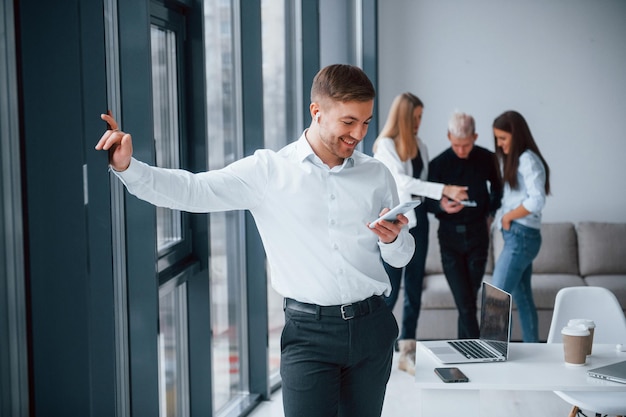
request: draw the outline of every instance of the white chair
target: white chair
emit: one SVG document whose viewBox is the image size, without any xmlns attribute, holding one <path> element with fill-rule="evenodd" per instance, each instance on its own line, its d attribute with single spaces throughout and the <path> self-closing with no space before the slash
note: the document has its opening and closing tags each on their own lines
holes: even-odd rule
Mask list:
<svg viewBox="0 0 626 417">
<path fill-rule="evenodd" d="M 561 330 L 570 319 L 579 318 L 590 319 L 595 322 L 594 343 L 619 343 L 626 344 L 626 317 L 615 295 L 609 290 L 602 287 L 581 286 L 564 288 L 557 293 L 547 343 L 562 343 Z M 574 406 L 569 416 L 575 416 L 579 409 L 594 411 L 598 417 L 602 414 L 613 415 L 626 415 L 626 397 L 623 393 L 607 392 L 570 392 L 554 391 L 557 395 Z"/>
</svg>

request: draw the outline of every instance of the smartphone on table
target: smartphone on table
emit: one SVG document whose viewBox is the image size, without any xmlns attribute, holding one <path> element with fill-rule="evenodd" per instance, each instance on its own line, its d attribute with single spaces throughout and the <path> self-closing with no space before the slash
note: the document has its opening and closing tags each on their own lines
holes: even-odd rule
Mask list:
<svg viewBox="0 0 626 417">
<path fill-rule="evenodd" d="M 468 382 L 469 380 L 465 374 L 457 367 L 447 367 L 443 368 L 435 368 L 434 370 L 437 375 L 441 378 L 443 382 L 450 383 L 464 382 Z"/>
</svg>

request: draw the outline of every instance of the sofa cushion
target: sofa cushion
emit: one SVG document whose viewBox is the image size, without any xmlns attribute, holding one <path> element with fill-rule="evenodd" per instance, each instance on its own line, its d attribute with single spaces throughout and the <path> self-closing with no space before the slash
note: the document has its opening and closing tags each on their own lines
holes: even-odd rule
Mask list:
<svg viewBox="0 0 626 417">
<path fill-rule="evenodd" d="M 533 263 L 533 273 L 546 274 L 554 273 L 579 275 L 577 241 L 576 230 L 574 224 L 570 222 L 564 222 L 562 223 L 543 223 L 541 227 L 542 244 L 539 252 Z M 500 230 L 494 230 L 493 237 L 493 244 L 494 258 L 497 259 L 503 249 L 504 241 Z"/>
<path fill-rule="evenodd" d="M 577 227 L 578 231 L 580 266 L 580 272 L 581 276 L 607 274 L 626 274 L 626 223 L 586 222 L 580 222 Z"/>
<path fill-rule="evenodd" d="M 421 309 L 452 309 L 456 310 L 456 307 L 452 293 L 446 278 L 444 274 L 431 274 L 424 277 L 424 289 L 422 293 L 422 300 Z M 477 308 L 480 308 L 481 304 L 482 291 L 479 289 L 477 296 Z M 485 274 L 483 280 L 491 284 L 492 279 L 491 275 Z"/>
<path fill-rule="evenodd" d="M 537 309 L 553 309 L 556 295 L 560 289 L 568 287 L 581 286 L 585 286 L 585 282 L 579 275 L 563 274 L 533 274 L 531 281 L 531 285 L 535 304 Z"/>
<path fill-rule="evenodd" d="M 606 288 L 613 292 L 623 309 L 626 311 L 626 274 L 622 275 L 590 275 L 585 277 L 586 284 L 590 286 L 597 286 Z"/>
<path fill-rule="evenodd" d="M 553 309 L 556 295 L 561 288 L 586 285 L 584 280 L 579 276 L 568 274 L 533 274 L 531 284 L 533 291 L 534 301 L 537 309 Z M 443 274 L 436 274 L 425 276 L 425 286 L 422 296 L 422 309 L 456 309 L 453 297 L 448 284 Z M 481 291 L 478 291 L 477 306 L 480 307 L 481 299 Z M 491 275 L 485 275 L 484 281 L 491 283 L 492 279 Z M 626 299 L 626 287 L 623 292 Z M 515 302 L 512 308 L 516 309 Z"/>
<path fill-rule="evenodd" d="M 580 276 L 571 274 L 533 274 L 531 280 L 531 285 L 533 293 L 533 298 L 537 309 L 553 309 L 556 293 L 562 288 L 576 286 L 584 286 L 585 282 Z M 492 282 L 492 276 L 486 275 L 484 280 L 490 283 Z M 513 309 L 517 308 L 514 302 Z"/>
<path fill-rule="evenodd" d="M 437 232 L 439 224 L 438 220 L 434 216 L 429 214 L 429 240 L 428 249 L 425 267 L 425 271 L 426 275 L 433 274 L 442 274 L 443 272 L 440 251 Z"/>
<path fill-rule="evenodd" d="M 452 293 L 445 277 L 442 273 L 437 274 L 429 274 L 424 277 L 424 289 L 422 293 L 422 299 L 421 309 L 456 309 Z"/>
</svg>

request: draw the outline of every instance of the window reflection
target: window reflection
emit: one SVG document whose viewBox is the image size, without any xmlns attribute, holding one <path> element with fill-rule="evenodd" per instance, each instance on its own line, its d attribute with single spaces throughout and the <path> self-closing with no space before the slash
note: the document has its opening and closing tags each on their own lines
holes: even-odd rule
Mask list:
<svg viewBox="0 0 626 417">
<path fill-rule="evenodd" d="M 262 47 L 264 106 L 264 133 L 265 147 L 274 150 L 278 150 L 287 144 L 288 138 L 286 117 L 290 116 L 287 110 L 287 88 L 286 59 L 285 5 L 284 0 L 262 0 Z M 268 270 L 268 311 L 269 365 L 270 379 L 273 384 L 279 382 L 280 358 L 280 338 L 284 322 L 284 316 L 282 308 L 283 298 L 270 286 L 272 272 Z"/>
<path fill-rule="evenodd" d="M 159 287 L 159 331 L 158 335 L 159 369 L 159 408 L 161 417 L 183 417 L 189 415 L 188 396 L 188 360 L 186 284 L 177 278 L 172 278 Z M 180 144 L 178 70 L 177 32 L 152 23 L 151 28 L 151 45 L 153 100 L 154 140 L 156 165 L 161 167 L 180 168 Z M 156 207 L 157 248 L 160 258 L 174 253 L 174 246 L 183 241 L 183 218 L 180 211 Z M 176 258 L 172 257 L 171 261 L 175 262 Z M 157 267 L 160 273 L 164 271 Z"/>
<path fill-rule="evenodd" d="M 210 214 L 210 249 L 209 270 L 211 298 L 211 307 L 213 383 L 213 403 L 216 414 L 225 413 L 228 408 L 248 393 L 246 346 L 245 342 L 246 324 L 244 317 L 245 297 L 244 240 L 242 234 L 243 212 L 227 212 Z M 241 119 L 237 99 L 239 95 L 237 58 L 234 46 L 236 42 L 234 35 L 239 29 L 232 23 L 238 21 L 233 1 L 228 0 L 204 0 L 207 96 L 207 115 L 209 138 L 209 170 L 222 168 L 242 156 L 241 130 L 238 124 Z"/>
<path fill-rule="evenodd" d="M 181 417 L 189 415 L 188 403 L 187 370 L 188 359 L 186 354 L 187 344 L 186 283 L 176 285 L 175 280 L 171 280 L 168 284 L 163 285 L 159 291 L 159 331 L 158 335 L 159 365 L 159 383 L 160 417 Z"/>
<path fill-rule="evenodd" d="M 153 107 L 156 165 L 160 167 L 175 168 L 180 168 L 180 157 L 179 152 L 180 144 L 178 118 L 178 106 L 176 32 L 151 25 L 152 66 L 153 96 Z M 157 207 L 157 247 L 160 253 L 182 240 L 182 220 L 180 211 Z"/>
</svg>

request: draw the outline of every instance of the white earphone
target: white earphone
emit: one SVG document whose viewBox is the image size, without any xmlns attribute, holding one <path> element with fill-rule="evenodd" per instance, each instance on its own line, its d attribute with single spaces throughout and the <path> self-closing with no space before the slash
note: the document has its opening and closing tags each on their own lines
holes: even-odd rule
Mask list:
<svg viewBox="0 0 626 417">
<path fill-rule="evenodd" d="M 318 124 L 319 123 L 319 119 L 320 115 L 318 111 L 315 116 L 315 120 Z"/>
</svg>

